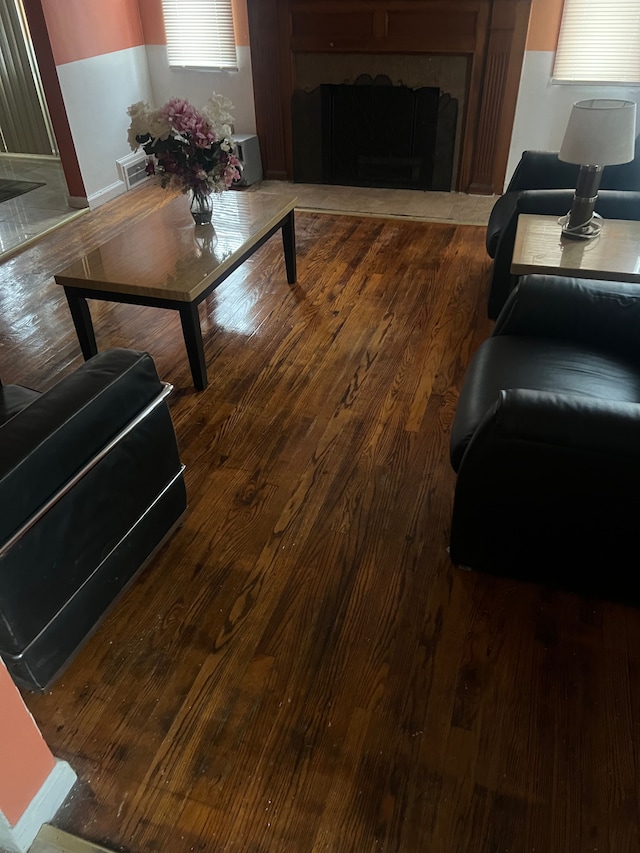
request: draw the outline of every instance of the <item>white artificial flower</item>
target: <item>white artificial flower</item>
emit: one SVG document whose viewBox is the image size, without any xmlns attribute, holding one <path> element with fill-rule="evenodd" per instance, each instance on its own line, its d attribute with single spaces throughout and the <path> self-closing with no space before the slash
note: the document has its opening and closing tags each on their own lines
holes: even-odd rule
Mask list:
<svg viewBox="0 0 640 853">
<path fill-rule="evenodd" d="M 128 129 L 128 141 L 133 152 L 139 148 L 139 144 L 136 138 L 138 136 L 143 136 L 149 133 L 149 106 L 144 102 L 140 101 L 129 106 L 127 112 L 131 119 L 130 127 Z"/>
<path fill-rule="evenodd" d="M 234 119 L 230 111 L 234 109 L 232 102 L 223 96 L 214 92 L 201 112 L 211 126 L 218 140 L 231 136 Z"/>
<path fill-rule="evenodd" d="M 159 110 L 152 111 L 147 103 L 141 101 L 133 104 L 128 108 L 127 112 L 131 119 L 131 123 L 128 132 L 128 141 L 132 150 L 137 150 L 141 144 L 137 141 L 136 137 L 149 134 L 152 138 L 157 139 L 167 138 L 171 131 L 171 127 L 168 121 L 164 118 Z"/>
<path fill-rule="evenodd" d="M 171 126 L 169 122 L 162 114 L 160 110 L 156 110 L 148 114 L 148 133 L 155 139 L 165 139 L 171 134 Z"/>
<path fill-rule="evenodd" d="M 133 118 L 138 116 L 145 115 L 149 110 L 149 105 L 142 101 L 140 101 L 130 105 L 127 110 L 128 115 Z"/>
</svg>

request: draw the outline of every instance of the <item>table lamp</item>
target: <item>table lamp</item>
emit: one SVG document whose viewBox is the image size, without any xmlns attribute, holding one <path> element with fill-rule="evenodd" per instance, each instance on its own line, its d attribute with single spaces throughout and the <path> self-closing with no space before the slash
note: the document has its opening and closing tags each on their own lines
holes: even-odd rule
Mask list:
<svg viewBox="0 0 640 853">
<path fill-rule="evenodd" d="M 563 236 L 581 239 L 588 239 L 598 236 L 602 225 L 600 215 L 593 213 L 604 166 L 630 162 L 634 157 L 636 114 L 636 103 L 626 100 L 602 99 L 588 99 L 574 103 L 558 157 L 562 161 L 580 165 L 574 198 L 570 212 L 560 220 Z"/>
</svg>

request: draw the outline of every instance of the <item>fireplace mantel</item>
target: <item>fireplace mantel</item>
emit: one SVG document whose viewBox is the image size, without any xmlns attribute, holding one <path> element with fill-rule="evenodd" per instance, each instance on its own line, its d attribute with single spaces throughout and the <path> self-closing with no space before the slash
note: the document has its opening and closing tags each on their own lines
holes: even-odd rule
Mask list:
<svg viewBox="0 0 640 853">
<path fill-rule="evenodd" d="M 454 54 L 469 58 L 469 79 L 461 142 L 457 190 L 481 194 L 501 193 L 504 181 L 529 18 L 531 0 L 248 0 L 248 8 L 257 130 L 261 145 L 264 173 L 267 178 L 285 180 L 293 178 L 291 118 L 291 100 L 295 87 L 295 57 L 297 53 L 369 53 Z"/>
</svg>

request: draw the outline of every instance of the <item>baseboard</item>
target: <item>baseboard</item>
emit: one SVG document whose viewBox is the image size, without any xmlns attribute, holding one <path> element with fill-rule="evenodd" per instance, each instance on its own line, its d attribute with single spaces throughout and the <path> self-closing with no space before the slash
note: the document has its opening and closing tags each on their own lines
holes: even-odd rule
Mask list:
<svg viewBox="0 0 640 853">
<path fill-rule="evenodd" d="M 93 210 L 105 203 L 112 200 L 117 197 L 126 192 L 126 186 L 123 181 L 119 180 L 109 186 L 104 188 L 98 192 L 91 195 L 87 196 L 87 200 L 89 207 Z"/>
<path fill-rule="evenodd" d="M 27 853 L 41 827 L 52 819 L 66 798 L 77 779 L 76 774 L 67 762 L 57 759 L 53 769 L 15 826 L 11 826 L 4 816 L 0 813 L 0 849 L 6 853 Z"/>
</svg>

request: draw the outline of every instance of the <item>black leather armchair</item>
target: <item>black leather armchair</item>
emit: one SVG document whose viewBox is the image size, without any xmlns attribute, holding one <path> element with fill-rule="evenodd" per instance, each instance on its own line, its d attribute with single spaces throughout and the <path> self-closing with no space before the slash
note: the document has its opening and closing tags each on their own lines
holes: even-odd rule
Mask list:
<svg viewBox="0 0 640 853">
<path fill-rule="evenodd" d="M 571 200 L 576 186 L 579 169 L 578 165 L 563 162 L 559 160 L 557 151 L 524 151 L 504 193 L 496 202 L 490 215 L 486 235 L 486 248 L 490 257 L 495 258 L 500 236 L 504 227 L 511 220 L 519 192 L 530 190 L 571 190 Z M 640 191 L 640 140 L 636 144 L 637 152 L 633 162 L 604 168 L 600 185 L 601 190 Z M 567 213 L 571 204 L 562 212 Z"/>
<path fill-rule="evenodd" d="M 146 353 L 114 349 L 93 357 L 48 392 L 40 394 L 20 386 L 0 385 L 0 654 L 16 682 L 29 689 L 46 689 L 101 620 L 108 609 L 176 527 L 186 508 L 186 494 L 176 440 L 166 398 L 172 387 L 160 382 L 152 359 Z"/>
<path fill-rule="evenodd" d="M 480 346 L 464 378 L 451 435 L 451 463 L 457 474 L 449 550 L 453 563 L 493 573 L 541 582 L 599 596 L 626 599 L 635 594 L 640 536 L 640 289 L 639 285 L 542 276 L 524 276 L 509 298 L 489 339 Z"/>
<path fill-rule="evenodd" d="M 511 274 L 511 266 L 519 214 L 540 214 L 561 217 L 570 210 L 575 190 L 529 190 L 518 193 L 509 219 L 503 226 L 492 267 L 488 299 L 488 315 L 490 319 L 496 319 L 506 301 L 507 297 L 518 281 L 518 277 Z M 595 211 L 606 219 L 640 220 L 640 192 L 627 192 L 611 190 L 601 190 L 598 195 Z M 558 226 L 558 235 L 560 240 L 560 226 Z"/>
</svg>

